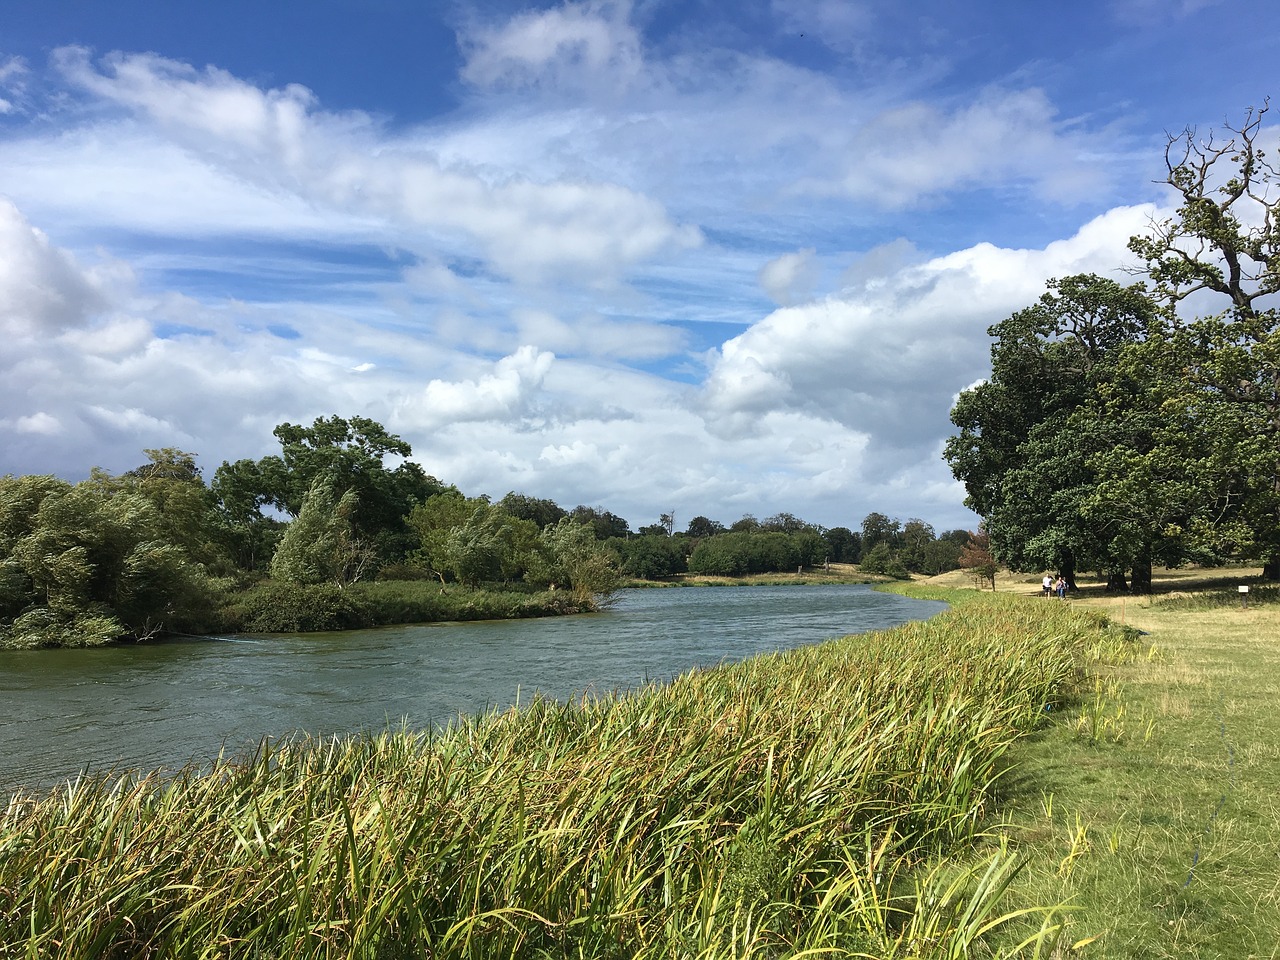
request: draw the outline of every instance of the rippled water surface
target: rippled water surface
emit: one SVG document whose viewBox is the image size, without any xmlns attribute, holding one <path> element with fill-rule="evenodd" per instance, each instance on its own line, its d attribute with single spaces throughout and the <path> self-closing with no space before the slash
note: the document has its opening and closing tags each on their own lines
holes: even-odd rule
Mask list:
<svg viewBox="0 0 1280 960">
<path fill-rule="evenodd" d="M 944 605 L 871 591 L 865 585 L 626 590 L 614 607 L 598 615 L 533 620 L 421 625 L 339 633 L 210 639 L 89 650 L 0 652 L 0 787 L 40 786 L 86 769 L 151 768 L 211 759 L 222 747 L 239 752 L 263 738 L 300 731 L 324 734 L 383 728 L 389 723 L 423 728 L 492 707 L 505 707 L 538 691 L 561 699 L 590 690 L 629 690 L 652 680 L 667 680 L 689 669 L 932 616 Z"/>
</svg>

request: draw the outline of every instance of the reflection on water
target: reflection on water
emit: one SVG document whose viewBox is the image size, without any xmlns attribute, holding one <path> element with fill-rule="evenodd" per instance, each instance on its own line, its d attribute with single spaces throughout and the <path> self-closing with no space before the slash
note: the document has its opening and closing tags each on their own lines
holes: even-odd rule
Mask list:
<svg viewBox="0 0 1280 960">
<path fill-rule="evenodd" d="M 458 715 L 507 706 L 536 692 L 563 699 L 588 691 L 630 690 L 649 681 L 663 681 L 693 668 L 931 616 L 944 605 L 875 592 L 864 586 L 795 586 L 624 591 L 616 605 L 602 614 L 549 619 L 407 626 L 341 633 L 197 640 L 91 650 L 0 652 L 0 787 L 43 785 L 86 769 L 151 768 L 211 759 L 223 748 L 236 753 L 263 738 L 302 731 L 314 734 L 346 733 L 404 723 L 415 729 L 444 724 Z"/>
</svg>

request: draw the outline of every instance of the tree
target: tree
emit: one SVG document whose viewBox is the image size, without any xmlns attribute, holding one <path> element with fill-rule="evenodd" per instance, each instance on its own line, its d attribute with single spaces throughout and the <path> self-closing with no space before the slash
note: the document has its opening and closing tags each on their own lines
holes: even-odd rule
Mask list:
<svg viewBox="0 0 1280 960">
<path fill-rule="evenodd" d="M 935 541 L 934 529 L 930 524 L 917 518 L 912 518 L 907 521 L 902 530 L 901 537 L 901 546 L 898 552 L 899 559 L 908 571 L 919 573 L 924 571 L 928 549 Z"/>
<path fill-rule="evenodd" d="M 1155 294 L 1179 327 L 1178 336 L 1188 355 L 1181 395 L 1170 403 L 1200 418 L 1213 433 L 1213 444 L 1200 444 L 1206 456 L 1199 461 L 1201 488 L 1217 493 L 1195 522 L 1202 542 L 1225 527 L 1218 541 L 1234 541 L 1241 552 L 1262 558 L 1266 577 L 1280 580 L 1280 307 L 1275 296 L 1280 290 L 1280 170 L 1261 150 L 1262 124 L 1270 102 L 1248 109 L 1239 128 L 1224 123 L 1224 135 L 1203 137 L 1192 127 L 1169 139 L 1165 149 L 1166 182 L 1183 200 L 1174 217 L 1153 223 L 1147 234 L 1130 239 L 1130 248 L 1143 260 Z M 1183 330 L 1176 311 L 1208 302 L 1216 296 L 1222 312 L 1197 318 Z"/>
<path fill-rule="evenodd" d="M 342 588 L 366 575 L 376 560 L 373 546 L 359 536 L 354 520 L 360 506 L 355 488 L 350 488 L 339 497 L 335 496 L 334 480 L 322 474 L 314 482 L 297 517 L 285 530 L 271 563 L 271 573 L 274 578 L 305 585 L 330 582 Z"/>
<path fill-rule="evenodd" d="M 453 530 L 463 525 L 478 509 L 489 506 L 485 499 L 470 500 L 454 487 L 432 497 L 412 509 L 406 521 L 417 539 L 417 549 L 411 553 L 410 559 L 428 570 L 440 580 L 442 587 L 446 582 L 446 577 L 452 575 L 453 563 L 449 540 Z"/>
<path fill-rule="evenodd" d="M 901 579 L 909 579 L 909 573 L 893 553 L 888 542 L 881 539 L 872 549 L 864 553 L 859 568 L 866 573 L 889 576 Z"/>
<path fill-rule="evenodd" d="M 97 645 L 128 637 L 142 639 L 167 630 L 189 628 L 211 601 L 210 587 L 202 569 L 181 546 L 166 539 L 170 527 L 152 500 L 98 471 L 93 478 L 75 486 L 52 477 L 0 477 L 0 647 Z"/>
<path fill-rule="evenodd" d="M 958 558 L 959 565 L 970 572 L 976 586 L 980 589 L 983 584 L 989 584 L 993 592 L 996 587 L 995 580 L 998 566 L 990 548 L 990 540 L 985 530 L 981 526 L 978 531 L 970 535 Z"/>
<path fill-rule="evenodd" d="M 297 518 L 316 480 L 324 476 L 338 499 L 354 489 L 356 506 L 350 520 L 357 537 L 371 545 L 381 559 L 400 559 L 412 545 L 412 536 L 404 520 L 413 507 L 444 489 L 444 485 L 407 459 L 392 469 L 383 462 L 389 457 L 408 458 L 412 452 L 410 445 L 369 418 L 318 417 L 309 428 L 285 422 L 272 431 L 281 445 L 281 455 L 221 464 L 211 485 L 231 526 L 237 530 L 240 547 L 254 562 L 258 561 L 263 529 L 273 519 L 262 512 L 269 508 L 292 518 Z"/>
<path fill-rule="evenodd" d="M 642 530 L 641 535 L 612 542 L 621 557 L 621 571 L 626 575 L 643 579 L 655 580 L 683 572 L 687 567 L 682 543 L 676 538 L 669 537 L 664 533 L 645 534 Z"/>
<path fill-rule="evenodd" d="M 598 540 L 606 540 L 617 537 L 626 537 L 629 533 L 629 524 L 625 519 L 599 507 L 594 508 L 580 505 L 571 510 L 570 517 L 576 522 L 590 527 Z"/>
<path fill-rule="evenodd" d="M 505 510 L 509 515 L 515 518 L 534 522 L 539 530 L 557 522 L 569 514 L 552 500 L 537 498 L 511 491 L 498 502 L 498 506 Z"/>
<path fill-rule="evenodd" d="M 674 509 L 666 513 L 660 515 L 659 523 L 664 530 L 667 536 L 671 536 L 674 532 L 675 524 L 675 513 Z"/>
<path fill-rule="evenodd" d="M 1107 526 L 1107 511 L 1091 500 L 1099 484 L 1098 457 L 1108 454 L 1150 411 L 1150 395 L 1117 373 L 1125 349 L 1160 334 L 1160 317 L 1140 285 L 1125 287 L 1093 274 L 1054 280 L 1038 302 L 990 328 L 992 371 L 989 380 L 960 394 L 951 416 L 960 432 L 948 440 L 945 454 L 955 476 L 966 485 L 966 504 L 983 518 L 993 557 L 1015 569 L 1058 568 L 1073 586 L 1077 567 L 1149 569 L 1159 529 L 1152 517 L 1140 517 L 1120 540 Z"/>
<path fill-rule="evenodd" d="M 167 541 L 182 547 L 191 560 L 204 565 L 210 572 L 224 574 L 232 572 L 234 565 L 228 547 L 225 528 L 220 522 L 214 497 L 204 483 L 194 454 L 176 448 L 144 449 L 149 462 L 115 477 L 95 467 L 90 479 L 108 492 L 131 491 L 141 494 L 154 504 L 160 515 Z"/>
<path fill-rule="evenodd" d="M 824 531 L 823 536 L 827 544 L 831 562 L 857 563 L 861 556 L 861 536 L 845 527 L 835 527 Z"/>
<path fill-rule="evenodd" d="M 861 545 L 864 554 L 874 549 L 877 545 L 884 543 L 890 549 L 896 548 L 901 529 L 901 523 L 897 520 L 892 520 L 882 513 L 872 512 L 865 517 L 862 524 Z"/>
<path fill-rule="evenodd" d="M 779 532 L 791 534 L 810 529 L 811 525 L 792 514 L 785 512 L 780 512 L 761 521 L 760 526 L 762 530 Z"/>
<path fill-rule="evenodd" d="M 543 530 L 540 539 L 543 549 L 531 569 L 528 578 L 557 587 L 567 586 L 578 604 L 585 606 L 597 606 L 605 602 L 617 588 L 620 577 L 616 555 L 598 539 L 592 527 L 571 518 L 566 518 Z"/>
<path fill-rule="evenodd" d="M 689 537 L 697 539 L 713 536 L 726 532 L 725 526 L 721 523 L 700 515 L 691 519 L 686 529 L 686 533 Z"/>
</svg>

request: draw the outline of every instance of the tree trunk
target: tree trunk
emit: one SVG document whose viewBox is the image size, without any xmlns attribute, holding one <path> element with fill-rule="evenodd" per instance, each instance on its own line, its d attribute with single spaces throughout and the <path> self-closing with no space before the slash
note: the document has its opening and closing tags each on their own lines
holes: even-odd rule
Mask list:
<svg viewBox="0 0 1280 960">
<path fill-rule="evenodd" d="M 1148 561 L 1144 563 L 1135 563 L 1132 572 L 1132 592 L 1136 594 L 1152 594 L 1152 564 Z"/>
<path fill-rule="evenodd" d="M 1262 579 L 1269 581 L 1280 581 L 1280 556 L 1273 556 L 1264 562 L 1262 573 Z"/>
<path fill-rule="evenodd" d="M 1123 570 L 1113 570 L 1108 572 L 1108 578 L 1106 588 L 1106 592 L 1126 592 L 1128 589 L 1128 584 Z"/>
<path fill-rule="evenodd" d="M 1069 550 L 1064 552 L 1062 559 L 1061 575 L 1066 582 L 1069 591 L 1074 591 L 1077 589 L 1076 580 L 1076 573 L 1074 557 L 1073 553 Z"/>
</svg>

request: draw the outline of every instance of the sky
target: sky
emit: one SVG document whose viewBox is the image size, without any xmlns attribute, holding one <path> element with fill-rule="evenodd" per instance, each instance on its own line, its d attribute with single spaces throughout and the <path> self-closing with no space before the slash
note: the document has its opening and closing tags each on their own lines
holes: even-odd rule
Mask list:
<svg viewBox="0 0 1280 960">
<path fill-rule="evenodd" d="M 77 481 L 97 465 L 115 473 L 145 463 L 144 448 L 176 447 L 196 454 L 207 478 L 225 461 L 277 452 L 272 427 L 331 415 L 371 417 L 405 439 L 426 471 L 471 495 L 519 493 L 608 509 L 640 527 L 671 511 L 680 530 L 697 514 L 725 522 L 786 512 L 816 524 L 857 528 L 870 511 L 950 529 L 977 525 L 942 455 L 955 396 L 990 372 L 988 327 L 1036 300 L 1050 278 L 1091 271 L 1129 282 L 1127 240 L 1173 209 L 1161 177 L 1169 134 L 1215 129 L 1275 93 L 1280 23 L 1263 0 L 1087 0 L 1065 3 L 850 0 L 653 0 L 528 3 L 403 0 L 147 0 L 6 0 L 0 18 L 0 474 L 52 473 Z"/>
</svg>

